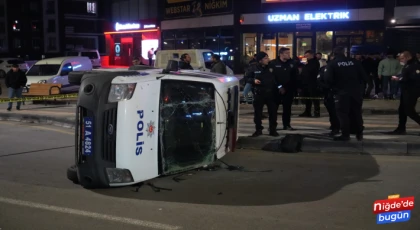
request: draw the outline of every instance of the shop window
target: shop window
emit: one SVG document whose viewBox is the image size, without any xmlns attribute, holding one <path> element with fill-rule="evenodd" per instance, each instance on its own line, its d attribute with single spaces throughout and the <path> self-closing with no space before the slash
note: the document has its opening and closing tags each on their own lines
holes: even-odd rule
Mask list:
<svg viewBox="0 0 420 230">
<path fill-rule="evenodd" d="M 278 43 L 277 50 L 278 50 L 283 47 L 291 49 L 290 50 L 292 55 L 293 51 L 293 45 L 294 33 L 278 33 Z"/>
<path fill-rule="evenodd" d="M 312 37 L 313 36 L 313 32 L 296 32 L 296 36 L 305 37 L 305 36 Z"/>
<path fill-rule="evenodd" d="M 188 41 L 187 39 L 183 40 L 185 39 L 177 39 L 176 44 L 176 49 L 188 49 Z"/>
<path fill-rule="evenodd" d="M 322 57 L 326 59 L 328 58 L 328 54 L 329 56 L 332 52 L 333 46 L 333 41 L 332 39 L 333 35 L 333 31 L 325 31 L 321 32 L 316 32 L 316 48 L 317 48 L 316 52 L 318 52 L 322 53 Z"/>
<path fill-rule="evenodd" d="M 350 46 L 357 45 L 362 45 L 363 43 L 363 37 L 361 36 L 354 36 L 350 37 Z"/>
<path fill-rule="evenodd" d="M 261 34 L 260 47 L 260 51 L 265 52 L 267 53 L 270 59 L 275 59 L 276 57 L 276 34 L 274 33 L 264 33 L 266 34 Z"/>
<path fill-rule="evenodd" d="M 335 31 L 335 35 L 363 35 L 364 33 L 364 31 L 360 30 L 358 31 Z"/>
<path fill-rule="evenodd" d="M 217 51 L 220 56 L 221 56 L 221 60 L 228 66 L 232 69 L 233 69 L 234 57 L 234 49 L 233 44 L 235 44 L 234 39 L 232 38 L 223 38 L 219 39 L 219 50 Z"/>
<path fill-rule="evenodd" d="M 163 50 L 171 50 L 175 49 L 175 40 L 164 40 L 163 45 Z"/>
<path fill-rule="evenodd" d="M 245 58 L 249 57 L 249 59 L 252 59 L 253 55 L 256 54 L 257 45 L 256 40 L 257 42 L 257 38 L 255 33 L 246 33 L 242 35 L 243 37 L 243 48 L 242 52 Z"/>
<path fill-rule="evenodd" d="M 366 32 L 366 41 L 364 42 L 371 44 L 379 44 L 383 43 L 383 38 L 384 34 L 383 31 L 379 31 L 369 30 L 367 31 Z"/>
<path fill-rule="evenodd" d="M 313 49 L 312 40 L 312 38 L 302 37 L 304 38 L 297 38 L 296 41 L 297 41 L 296 44 L 297 48 L 296 51 L 297 57 L 301 58 L 301 59 L 303 58 L 306 51 L 311 50 Z"/>
<path fill-rule="evenodd" d="M 215 38 L 206 38 L 204 42 L 203 48 L 205 49 L 209 49 L 213 51 L 214 52 L 218 52 L 219 50 L 219 39 Z"/>
<path fill-rule="evenodd" d="M 203 45 L 204 41 L 203 40 L 205 39 L 189 39 L 189 49 L 201 49 L 201 48 Z"/>
</svg>

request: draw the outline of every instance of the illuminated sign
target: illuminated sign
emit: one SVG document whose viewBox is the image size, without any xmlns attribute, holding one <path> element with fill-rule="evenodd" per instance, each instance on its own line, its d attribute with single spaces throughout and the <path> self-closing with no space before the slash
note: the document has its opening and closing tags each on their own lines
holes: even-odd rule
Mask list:
<svg viewBox="0 0 420 230">
<path fill-rule="evenodd" d="M 156 25 L 152 24 L 148 24 L 150 25 L 146 25 L 142 26 L 144 27 L 144 29 L 152 28 L 156 28 Z"/>
<path fill-rule="evenodd" d="M 309 13 L 304 13 L 282 14 L 272 14 L 268 15 L 268 18 L 267 18 L 269 22 L 288 22 L 311 21 L 315 21 L 336 20 L 350 20 L 350 16 L 351 16 L 349 11 L 346 11 L 342 12 L 331 12 Z"/>
<path fill-rule="evenodd" d="M 131 23 L 121 24 L 117 22 L 115 25 L 115 30 L 118 31 L 123 30 L 127 30 L 140 29 L 140 24 L 138 23 Z"/>
</svg>

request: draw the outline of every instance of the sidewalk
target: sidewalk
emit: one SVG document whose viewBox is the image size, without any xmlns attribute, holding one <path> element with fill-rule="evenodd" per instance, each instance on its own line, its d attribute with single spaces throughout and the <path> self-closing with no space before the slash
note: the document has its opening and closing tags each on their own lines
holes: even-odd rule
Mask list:
<svg viewBox="0 0 420 230">
<path fill-rule="evenodd" d="M 391 136 L 383 133 L 394 130 L 397 125 L 398 115 L 374 115 L 368 114 L 364 115 L 365 139 L 362 143 L 354 140 L 347 143 L 335 142 L 330 139 L 327 135 L 329 125 L 327 113 L 322 113 L 320 118 L 301 118 L 296 115 L 301 112 L 298 110 L 294 110 L 292 120 L 292 126 L 298 130 L 292 131 L 287 131 L 279 130 L 280 137 L 275 138 L 265 135 L 256 138 L 248 137 L 253 133 L 254 129 L 252 109 L 251 105 L 242 105 L 239 118 L 239 126 L 238 128 L 239 140 L 237 144 L 237 148 L 251 149 L 267 149 L 273 152 L 279 151 L 279 141 L 287 134 L 300 134 L 305 136 L 303 147 L 303 152 L 322 153 L 330 152 L 358 154 L 413 155 L 420 155 L 420 127 L 415 123 L 409 119 L 407 125 L 408 135 L 402 136 Z M 54 106 L 34 105 L 31 103 L 26 103 L 19 112 L 15 110 L 16 103 L 11 112 L 6 111 L 7 104 L 0 104 L 0 120 L 4 120 L 46 124 L 70 128 L 74 128 L 76 104 Z M 266 118 L 263 122 L 263 126 L 268 128 L 268 122 Z M 281 115 L 278 117 L 279 127 L 282 127 L 281 120 Z M 263 133 L 267 134 L 266 128 Z"/>
</svg>

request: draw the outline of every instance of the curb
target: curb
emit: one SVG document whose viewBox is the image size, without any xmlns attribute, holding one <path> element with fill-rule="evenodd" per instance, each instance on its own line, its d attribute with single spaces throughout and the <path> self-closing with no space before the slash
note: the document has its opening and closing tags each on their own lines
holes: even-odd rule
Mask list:
<svg viewBox="0 0 420 230">
<path fill-rule="evenodd" d="M 334 153 L 347 154 L 370 155 L 406 156 L 420 156 L 420 143 L 412 142 L 382 141 L 371 141 L 367 140 L 360 142 L 353 140 L 346 142 L 335 142 L 329 139 L 316 139 L 308 137 L 305 137 L 303 141 L 302 152 L 309 153 Z M 239 137 L 237 144 L 237 149 L 255 149 L 276 152 L 281 152 L 279 145 L 281 138 L 275 138 L 265 137 L 261 138 L 245 137 Z"/>
<path fill-rule="evenodd" d="M 53 117 L 49 116 L 35 115 L 29 115 L 25 114 L 25 115 L 9 113 L 0 113 L 0 121 L 9 121 L 20 122 L 29 123 L 44 124 L 56 126 L 65 128 L 74 129 L 75 127 L 75 121 L 70 119 Z"/>
</svg>

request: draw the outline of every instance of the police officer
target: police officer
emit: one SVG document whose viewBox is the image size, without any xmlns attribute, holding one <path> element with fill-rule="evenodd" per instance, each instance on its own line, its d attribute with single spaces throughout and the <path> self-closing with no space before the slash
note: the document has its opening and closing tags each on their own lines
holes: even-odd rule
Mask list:
<svg viewBox="0 0 420 230">
<path fill-rule="evenodd" d="M 278 103 L 282 103 L 283 109 L 282 119 L 283 125 L 283 130 L 294 130 L 291 126 L 291 113 L 294 95 L 296 91 L 297 87 L 297 81 L 299 73 L 298 67 L 295 63 L 290 57 L 290 49 L 283 47 L 279 51 L 279 58 L 270 62 L 270 68 L 275 76 L 278 87 L 279 94 L 280 94 Z"/>
<path fill-rule="evenodd" d="M 336 110 L 339 121 L 342 134 L 338 137 L 335 137 L 334 140 L 339 141 L 346 141 L 350 140 L 350 113 L 352 117 L 352 125 L 356 131 L 356 137 L 359 141 L 363 140 L 363 126 L 362 109 L 363 97 L 361 89 L 362 83 L 366 81 L 367 77 L 365 72 L 360 62 L 357 62 L 345 56 L 345 52 L 343 47 L 336 47 L 334 50 L 334 59 L 329 63 L 324 71 L 325 79 L 327 83 L 333 90 Z"/>
<path fill-rule="evenodd" d="M 327 65 L 327 63 L 325 59 L 321 59 L 320 61 L 321 63 L 321 67 L 319 71 L 318 81 L 318 85 L 320 89 L 324 96 L 324 104 L 329 114 L 330 128 L 331 131 L 329 135 L 332 136 L 339 134 L 340 126 L 338 118 L 336 112 L 335 107 L 334 96 L 331 88 L 326 84 L 325 75 L 325 69 Z"/>
<path fill-rule="evenodd" d="M 410 52 L 406 51 L 401 54 L 400 58 L 400 62 L 404 64 L 401 74 L 400 78 L 393 76 L 392 80 L 400 82 L 401 89 L 401 93 L 399 109 L 399 124 L 396 130 L 390 133 L 394 135 L 402 135 L 406 133 L 407 116 L 409 117 L 420 125 L 420 116 L 416 112 L 415 108 L 417 101 L 420 96 L 420 64 L 416 63 L 416 59 Z"/>
<path fill-rule="evenodd" d="M 247 72 L 245 76 L 246 82 L 254 85 L 254 120 L 256 131 L 252 136 L 255 137 L 262 135 L 263 126 L 262 125 L 262 121 L 263 109 L 264 105 L 267 105 L 269 116 L 269 136 L 279 136 L 276 130 L 277 126 L 277 113 L 278 105 L 276 99 L 278 94 L 277 83 L 274 75 L 269 69 L 268 65 L 270 60 L 266 52 L 259 52 L 256 56 L 256 60 L 258 64 L 251 66 Z"/>
</svg>

